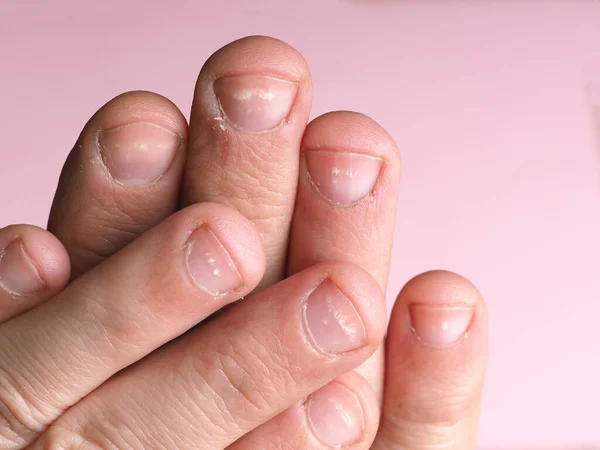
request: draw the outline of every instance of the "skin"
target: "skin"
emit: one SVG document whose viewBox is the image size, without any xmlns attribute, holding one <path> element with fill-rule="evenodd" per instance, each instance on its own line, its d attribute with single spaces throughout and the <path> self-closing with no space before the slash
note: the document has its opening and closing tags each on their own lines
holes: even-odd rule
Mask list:
<svg viewBox="0 0 600 450">
<path fill-rule="evenodd" d="M 400 155 L 392 138 L 374 120 L 354 112 L 332 112 L 308 122 L 312 95 L 309 67 L 299 53 L 281 41 L 252 36 L 230 44 L 213 54 L 203 66 L 196 86 L 190 125 L 171 101 L 150 92 L 129 92 L 110 101 L 89 120 L 64 165 L 46 231 L 21 224 L 0 230 L 2 249 L 17 242 L 27 255 L 4 252 L 16 261 L 32 263 L 42 283 L 35 292 L 19 295 L 9 289 L 0 289 L 0 447 L 10 449 L 33 448 L 322 449 L 335 447 L 334 437 L 347 449 L 475 449 L 479 406 L 487 353 L 487 319 L 484 301 L 475 287 L 459 275 L 441 271 L 425 273 L 408 282 L 399 295 L 386 328 L 384 292 L 387 282 L 400 174 Z M 267 75 L 292 100 L 281 121 L 272 118 L 266 131 L 233 109 L 248 96 L 228 97 L 227 91 L 257 82 L 256 75 Z M 333 201 L 326 182 L 331 174 L 352 177 L 354 172 L 338 170 L 351 157 L 353 169 L 379 168 L 366 196 Z M 318 293 L 333 286 L 347 327 L 310 324 L 308 318 L 324 304 Z M 207 273 L 207 260 L 197 260 L 192 251 L 215 238 L 220 243 L 213 259 L 230 261 L 230 284 Z M 333 404 L 360 413 L 348 429 L 328 430 L 315 416 L 331 410 Z M 448 313 L 463 321 L 462 331 L 449 343 Z M 106 150 L 117 135 L 140 145 L 121 146 L 121 153 L 112 154 Z M 332 346 L 340 334 L 351 337 L 352 345 Z M 118 168 L 128 164 L 122 152 L 133 152 L 129 173 Z M 24 272 L 32 268 L 24 263 L 12 265 Z M 361 178 L 353 178 L 347 187 L 360 186 Z"/>
</svg>

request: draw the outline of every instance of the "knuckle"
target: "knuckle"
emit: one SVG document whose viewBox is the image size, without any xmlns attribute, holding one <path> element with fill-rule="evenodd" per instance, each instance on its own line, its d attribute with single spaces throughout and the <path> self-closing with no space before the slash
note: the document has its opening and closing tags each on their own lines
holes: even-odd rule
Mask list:
<svg viewBox="0 0 600 450">
<path fill-rule="evenodd" d="M 446 397 L 436 399 L 422 398 L 421 401 L 411 401 L 402 407 L 397 408 L 392 411 L 391 417 L 396 417 L 400 420 L 414 424 L 425 424 L 431 426 L 436 426 L 441 428 L 452 427 L 458 424 L 473 413 L 465 403 L 464 398 L 460 397 Z"/>
<path fill-rule="evenodd" d="M 450 381 L 441 382 L 435 387 L 430 388 L 430 395 L 423 394 L 415 405 L 420 405 L 420 408 L 412 408 L 419 413 L 414 413 L 415 417 L 419 417 L 421 422 L 443 426 L 453 426 L 459 423 L 477 411 L 479 403 L 476 400 L 476 396 L 471 386 L 467 384 Z M 406 411 L 407 416 L 410 413 Z"/>
<path fill-rule="evenodd" d="M 147 396 L 138 397 L 134 394 L 141 391 L 132 390 L 119 393 L 119 407 L 114 407 L 115 401 L 108 401 L 100 396 L 87 397 L 86 402 L 77 405 L 53 424 L 47 430 L 31 450 L 108 450 L 143 450 L 147 448 L 172 448 L 164 445 L 168 442 L 175 444 L 174 448 L 188 448 L 188 445 L 180 446 L 181 440 L 178 433 L 171 429 L 172 436 L 165 436 L 155 433 L 156 428 L 164 428 L 160 421 L 161 416 L 148 400 Z M 141 390 L 146 395 L 149 391 L 145 387 Z M 143 379 L 138 378 L 134 381 L 145 383 Z M 159 409 L 163 414 L 165 410 Z"/>
<path fill-rule="evenodd" d="M 70 230 L 72 244 L 87 251 L 98 258 L 103 259 L 111 255 L 117 250 L 135 238 L 140 231 L 140 226 L 129 214 L 125 214 L 122 210 L 114 201 L 109 205 L 100 197 L 87 204 L 79 210 L 73 218 L 73 225 Z"/>
<path fill-rule="evenodd" d="M 257 367 L 248 367 L 242 360 L 238 352 L 232 354 L 224 353 L 217 356 L 217 370 L 220 376 L 230 388 L 237 400 L 235 403 L 241 402 L 245 406 L 244 410 L 249 409 L 258 411 L 262 411 L 269 408 L 269 404 L 268 393 L 266 393 L 264 388 L 258 380 L 262 377 L 258 374 L 262 371 Z M 235 414 L 234 408 L 229 408 L 232 415 Z"/>
<path fill-rule="evenodd" d="M 283 350 L 274 348 L 278 343 L 263 343 L 255 336 L 246 336 L 243 343 L 225 339 L 220 342 L 214 352 L 209 352 L 212 356 L 209 361 L 203 359 L 196 362 L 197 366 L 194 371 L 201 377 L 206 386 L 206 393 L 202 396 L 218 396 L 218 402 L 225 406 L 220 411 L 223 420 L 236 422 L 245 422 L 258 415 L 264 415 L 277 408 L 278 403 L 287 396 L 291 389 L 296 383 L 289 361 Z"/>
<path fill-rule="evenodd" d="M 34 444 L 32 450 L 102 450 L 109 447 L 102 446 L 98 443 L 85 438 L 82 433 L 62 426 L 57 424 L 53 426 L 41 437 L 39 441 Z"/>
<path fill-rule="evenodd" d="M 98 194 L 74 211 L 68 223 L 70 223 L 68 239 L 73 246 L 89 253 L 91 258 L 101 260 L 106 258 L 132 241 L 150 227 L 156 224 L 165 212 L 164 207 L 158 206 L 161 198 L 154 198 L 151 193 L 144 196 L 125 194 L 118 194 L 110 193 L 104 195 Z"/>
<path fill-rule="evenodd" d="M 452 425 L 439 425 L 418 423 L 408 420 L 389 420 L 389 418 L 383 417 L 378 437 L 381 448 L 392 449 L 400 448 L 405 449 L 436 448 L 463 448 L 454 446 L 456 440 L 451 436 L 456 435 L 456 426 Z"/>
<path fill-rule="evenodd" d="M 12 381 L 10 377 L 3 373 L 0 373 L 0 448 L 5 449 L 18 449 L 22 448 L 35 439 L 46 427 L 43 416 L 35 407 L 25 390 L 21 389 L 18 384 Z"/>
<path fill-rule="evenodd" d="M 226 139 L 221 138 L 229 134 L 220 133 L 192 143 L 191 160 L 186 170 L 191 174 L 192 190 L 197 191 L 201 189 L 206 200 L 229 204 L 234 206 L 245 214 L 250 220 L 278 221 L 289 218 L 292 206 L 289 201 L 290 192 L 295 192 L 296 180 L 289 174 L 294 172 L 289 160 L 275 144 L 252 138 L 238 136 L 236 132 Z M 220 142 L 218 150 L 219 158 L 200 150 L 208 144 L 214 145 L 215 141 Z M 198 177 L 198 172 L 202 173 L 202 177 Z"/>
</svg>

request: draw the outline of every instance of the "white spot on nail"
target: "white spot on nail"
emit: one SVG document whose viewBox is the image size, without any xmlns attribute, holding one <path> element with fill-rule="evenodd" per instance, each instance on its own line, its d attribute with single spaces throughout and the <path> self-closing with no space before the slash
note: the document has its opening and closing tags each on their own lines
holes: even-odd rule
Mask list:
<svg viewBox="0 0 600 450">
<path fill-rule="evenodd" d="M 355 421 L 350 413 L 344 409 L 342 405 L 336 402 L 335 406 L 334 406 L 338 415 L 342 420 L 345 423 L 346 427 L 351 427 L 354 425 Z"/>
<path fill-rule="evenodd" d="M 262 100 L 271 101 L 275 98 L 275 94 L 270 91 L 266 91 L 259 89 L 247 89 L 236 92 L 233 95 L 234 98 L 240 101 L 250 101 L 253 97 L 257 97 Z"/>
<path fill-rule="evenodd" d="M 208 258 L 207 262 L 212 265 L 215 263 L 215 259 L 213 258 Z"/>
<path fill-rule="evenodd" d="M 219 269 L 214 269 L 213 271 L 213 275 L 217 276 L 218 278 L 221 274 L 221 270 Z"/>
<path fill-rule="evenodd" d="M 329 298 L 327 298 L 326 301 L 328 308 L 331 313 L 335 318 L 340 327 L 347 336 L 352 336 L 356 335 L 357 331 L 355 324 L 346 316 L 340 313 L 339 310 L 332 305 L 332 300 Z"/>
<path fill-rule="evenodd" d="M 233 95 L 234 98 L 240 101 L 246 101 L 251 99 L 253 94 L 253 90 L 241 90 L 243 91 L 235 92 Z"/>
<path fill-rule="evenodd" d="M 336 176 L 340 173 L 341 173 L 340 169 L 336 167 L 334 167 L 331 172 L 332 174 L 332 175 Z"/>
<path fill-rule="evenodd" d="M 442 329 L 446 331 L 449 329 L 449 325 L 448 321 L 444 321 L 442 325 Z"/>
</svg>

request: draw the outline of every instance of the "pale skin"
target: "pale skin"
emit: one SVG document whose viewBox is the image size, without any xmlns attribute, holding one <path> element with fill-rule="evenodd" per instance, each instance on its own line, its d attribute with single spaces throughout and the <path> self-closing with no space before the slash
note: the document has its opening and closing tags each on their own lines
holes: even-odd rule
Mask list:
<svg viewBox="0 0 600 450">
<path fill-rule="evenodd" d="M 309 69 L 301 55 L 285 43 L 266 37 L 249 37 L 219 49 L 203 66 L 196 86 L 190 124 L 169 100 L 149 92 L 128 92 L 107 103 L 88 121 L 64 166 L 46 230 L 24 224 L 0 229 L 0 449 L 274 449 L 474 450 L 487 351 L 487 315 L 482 297 L 474 286 L 459 275 L 439 270 L 414 277 L 399 294 L 387 328 L 385 298 L 400 176 L 400 154 L 392 138 L 373 120 L 359 113 L 333 112 L 308 122 L 312 97 Z"/>
</svg>

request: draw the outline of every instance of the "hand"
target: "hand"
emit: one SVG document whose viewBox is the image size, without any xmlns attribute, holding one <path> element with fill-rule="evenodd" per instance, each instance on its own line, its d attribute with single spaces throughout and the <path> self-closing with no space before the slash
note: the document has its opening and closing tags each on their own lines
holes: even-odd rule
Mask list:
<svg viewBox="0 0 600 450">
<path fill-rule="evenodd" d="M 399 157 L 393 140 L 374 121 L 355 113 L 329 113 L 306 125 L 312 98 L 307 65 L 296 51 L 273 39 L 247 38 L 221 49 L 206 62 L 197 84 L 189 132 L 182 114 L 167 99 L 145 92 L 127 93 L 106 104 L 87 124 L 62 173 L 48 228 L 61 240 L 32 227 L 8 227 L 0 232 L 4 251 L 0 264 L 5 322 L 0 327 L 0 429 L 8 448 L 43 448 L 240 448 L 327 448 L 327 444 L 356 449 L 426 448 L 475 449 L 478 404 L 485 363 L 486 336 L 485 309 L 477 290 L 459 276 L 437 271 L 417 277 L 404 288 L 394 309 L 387 340 L 387 367 L 382 422 L 377 434 L 383 378 L 383 351 L 379 351 L 355 373 L 347 373 L 379 348 L 385 324 L 382 291 L 387 282 L 399 176 Z M 223 306 L 251 292 L 255 294 L 180 337 L 175 338 Z M 69 256 L 76 281 L 60 293 L 67 281 Z M 180 190 L 183 205 L 192 205 L 176 213 Z M 240 214 L 210 201 L 236 208 Z"/>
</svg>

